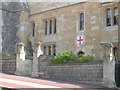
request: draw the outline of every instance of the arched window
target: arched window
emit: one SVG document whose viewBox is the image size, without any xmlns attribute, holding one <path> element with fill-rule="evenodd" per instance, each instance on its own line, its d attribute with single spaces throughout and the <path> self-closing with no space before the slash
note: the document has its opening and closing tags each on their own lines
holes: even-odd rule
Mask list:
<svg viewBox="0 0 120 90">
<path fill-rule="evenodd" d="M 84 13 L 81 13 L 80 16 L 80 30 L 84 30 Z"/>
<path fill-rule="evenodd" d="M 79 51 L 78 53 L 79 57 L 80 57 L 85 54 L 83 51 Z"/>
<path fill-rule="evenodd" d="M 114 8 L 114 13 L 113 11 L 114 14 L 113 20 L 114 18 L 113 23 L 115 25 L 119 24 L 118 23 L 118 8 L 116 8 L 118 7 Z"/>
<path fill-rule="evenodd" d="M 109 9 L 107 9 L 106 16 L 106 24 L 107 26 L 111 26 L 111 10 Z"/>
</svg>

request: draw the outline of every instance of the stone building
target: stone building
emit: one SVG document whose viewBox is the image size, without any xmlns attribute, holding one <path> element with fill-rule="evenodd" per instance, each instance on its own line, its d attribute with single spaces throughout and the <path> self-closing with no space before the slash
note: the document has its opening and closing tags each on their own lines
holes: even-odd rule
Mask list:
<svg viewBox="0 0 120 90">
<path fill-rule="evenodd" d="M 0 42 L 2 50 L 2 54 L 3 58 L 9 58 L 15 56 L 15 45 L 16 43 L 22 41 L 25 45 L 28 39 L 34 44 L 34 42 L 38 42 L 38 41 L 42 43 L 42 49 L 44 54 L 49 55 L 57 55 L 64 51 L 71 51 L 76 54 L 84 53 L 90 55 L 88 54 L 93 55 L 98 59 L 103 59 L 108 53 L 110 48 L 105 47 L 111 45 L 112 45 L 114 50 L 113 49 L 116 58 L 118 54 L 117 46 L 118 48 L 118 2 L 91 2 L 91 0 L 90 1 L 82 2 L 73 2 L 69 3 L 69 2 L 64 3 L 60 2 L 28 2 L 30 3 L 24 2 L 25 3 L 17 2 L 6 2 L 2 3 L 1 11 L 0 15 L 2 15 L 1 19 L 2 21 L 0 25 L 1 31 L 1 36 Z"/>
<path fill-rule="evenodd" d="M 112 45 L 113 52 L 116 59 L 117 59 L 118 55 L 118 2 L 93 2 L 85 1 L 87 2 L 71 3 L 61 4 L 61 6 L 57 6 L 58 3 L 31 3 L 30 6 L 30 19 L 31 25 L 30 32 L 32 33 L 30 38 L 32 42 L 36 42 L 40 41 L 42 44 L 42 49 L 45 54 L 50 55 L 57 55 L 65 50 L 70 51 L 77 54 L 79 53 L 83 53 L 93 55 L 98 59 L 107 59 L 106 56 L 110 57 L 110 48 Z"/>
<path fill-rule="evenodd" d="M 0 26 L 0 50 L 2 57 L 2 59 L 10 59 L 14 57 L 15 57 L 16 50 L 15 46 L 17 42 L 22 42 L 27 45 L 27 40 L 31 41 L 33 45 L 37 42 L 41 42 L 42 50 L 44 54 L 49 55 L 59 55 L 61 52 L 66 51 L 70 51 L 76 54 L 80 54 L 84 53 L 90 55 L 94 55 L 94 56 L 97 60 L 101 59 L 105 61 L 99 65 L 98 64 L 98 69 L 100 69 L 101 76 L 99 73 L 97 75 L 101 77 L 101 82 L 103 81 L 107 86 L 107 84 L 111 85 L 115 85 L 116 71 L 116 64 L 115 60 L 120 60 L 118 57 L 119 55 L 119 49 L 120 35 L 119 33 L 120 25 L 118 17 L 120 17 L 120 6 L 118 9 L 118 7 L 120 3 L 118 2 L 92 2 L 92 0 L 89 1 L 83 2 L 73 2 L 69 3 L 69 2 L 64 3 L 60 2 L 25 2 L 4 2 L 0 3 L 0 21 L 1 19 Z M 37 71 L 40 66 L 42 70 L 43 65 L 42 67 L 41 61 L 39 65 L 38 63 L 37 46 L 36 46 L 34 54 L 33 61 L 25 59 L 25 55 L 22 51 L 22 53 L 16 53 L 19 54 L 24 54 L 23 56 L 21 55 L 17 55 L 22 57 L 21 58 L 16 60 L 14 60 L 14 64 L 11 64 L 10 60 L 8 60 L 9 64 L 4 64 L 8 61 L 7 60 L 3 60 L 2 67 L 3 65 L 3 72 L 6 68 L 8 69 L 6 72 L 10 71 L 10 67 L 14 66 L 14 70 L 12 72 L 16 70 L 16 67 L 19 63 L 21 70 L 28 72 L 24 70 L 30 69 L 28 70 L 32 71 L 32 66 L 28 66 L 33 64 L 33 68 L 35 66 L 33 70 Z M 94 68 L 91 68 L 93 72 L 91 76 L 95 78 L 94 76 L 94 72 L 98 72 L 96 64 Z M 48 68 L 48 72 L 53 70 L 58 71 L 57 69 L 64 71 L 63 70 L 63 69 L 56 68 L 52 70 L 49 66 Z M 85 75 L 86 77 L 86 70 L 83 70 Z M 82 80 L 83 78 L 87 78 L 83 76 L 84 77 L 79 76 Z M 88 66 L 88 71 L 92 72 Z M 56 75 L 61 75 L 63 78 L 62 74 L 58 74 Z M 67 73 L 65 77 L 68 77 Z M 24 62 L 29 62 L 30 61 L 30 63 L 26 63 Z M 25 64 L 26 66 L 27 69 L 25 69 Z M 16 66 L 16 61 L 17 61 L 17 65 Z M 41 70 L 40 70 L 41 73 L 43 71 Z M 120 80 L 117 77 L 118 81 Z M 74 73 L 72 69 L 73 75 Z M 89 78 L 89 74 L 87 74 L 88 76 Z M 24 58 L 23 60 L 20 59 Z M 76 76 L 78 73 L 75 76 L 76 79 Z M 99 78 L 98 81 L 100 81 Z M 83 68 L 78 68 L 81 69 Z"/>
<path fill-rule="evenodd" d="M 28 13 L 29 15 L 28 9 L 29 9 L 27 4 L 26 3 L 14 2 L 1 2 L 0 13 L 0 21 L 1 19 L 0 24 L 0 52 L 2 52 L 2 54 L 1 54 L 3 59 L 10 59 L 15 58 L 15 50 L 16 52 L 15 47 L 16 43 L 20 42 L 20 41 L 24 43 L 26 43 L 28 35 L 28 28 L 29 22 Z"/>
</svg>

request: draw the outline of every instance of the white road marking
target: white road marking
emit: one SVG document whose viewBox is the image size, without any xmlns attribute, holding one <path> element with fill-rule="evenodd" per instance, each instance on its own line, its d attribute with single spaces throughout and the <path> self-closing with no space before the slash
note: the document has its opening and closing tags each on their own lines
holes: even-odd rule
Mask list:
<svg viewBox="0 0 120 90">
<path fill-rule="evenodd" d="M 13 87 L 3 85 L 0 85 L 0 87 L 11 88 L 15 88 Z"/>
<path fill-rule="evenodd" d="M 1 83 L 2 81 L 16 84 L 21 85 L 28 86 L 36 88 L 61 88 L 63 87 L 52 86 L 39 84 L 37 83 L 28 82 L 15 80 L 8 79 L 2 78 L 0 78 Z"/>
</svg>

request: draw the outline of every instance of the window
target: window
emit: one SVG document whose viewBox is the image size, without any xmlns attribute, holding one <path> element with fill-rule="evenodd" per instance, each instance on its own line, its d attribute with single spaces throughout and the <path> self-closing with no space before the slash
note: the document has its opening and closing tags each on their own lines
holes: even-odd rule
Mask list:
<svg viewBox="0 0 120 90">
<path fill-rule="evenodd" d="M 118 25 L 118 8 L 114 8 L 113 14 L 114 12 L 113 21 L 113 25 Z"/>
<path fill-rule="evenodd" d="M 106 18 L 106 24 L 107 26 L 111 26 L 111 10 L 109 9 L 107 9 Z"/>
<path fill-rule="evenodd" d="M 48 47 L 49 51 L 49 55 L 51 55 L 51 46 Z"/>
<path fill-rule="evenodd" d="M 48 45 L 44 45 L 43 48 L 43 53 L 46 55 L 51 55 L 56 56 L 56 45 L 54 44 L 46 44 Z"/>
<path fill-rule="evenodd" d="M 110 9 L 110 8 L 107 9 L 106 14 L 106 26 L 111 26 L 118 25 L 118 8 L 116 6 L 115 8 L 111 9 L 113 8 Z"/>
<path fill-rule="evenodd" d="M 46 19 L 44 22 L 44 35 L 47 35 L 56 34 L 56 19 L 55 18 L 53 19 Z"/>
<path fill-rule="evenodd" d="M 46 46 L 44 46 L 44 51 L 43 51 L 46 56 Z"/>
<path fill-rule="evenodd" d="M 56 56 L 56 46 L 54 44 L 53 49 L 53 55 Z"/>
<path fill-rule="evenodd" d="M 56 19 L 54 19 L 54 35 L 56 32 Z"/>
<path fill-rule="evenodd" d="M 50 29 L 49 34 L 52 34 L 52 20 L 50 20 Z"/>
<path fill-rule="evenodd" d="M 34 38 L 35 34 L 35 23 L 32 23 L 32 35 Z"/>
<path fill-rule="evenodd" d="M 47 35 L 47 21 L 45 21 L 45 35 Z"/>
<path fill-rule="evenodd" d="M 80 16 L 80 30 L 84 30 L 84 13 L 81 13 Z"/>
</svg>

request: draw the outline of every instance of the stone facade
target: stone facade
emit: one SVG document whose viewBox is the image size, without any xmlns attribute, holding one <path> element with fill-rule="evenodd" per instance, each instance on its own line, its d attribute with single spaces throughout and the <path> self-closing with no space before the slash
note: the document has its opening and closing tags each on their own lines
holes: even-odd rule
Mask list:
<svg viewBox="0 0 120 90">
<path fill-rule="evenodd" d="M 36 8 L 31 9 L 30 16 L 30 22 L 35 22 L 35 35 L 33 38 L 31 35 L 31 40 L 34 42 L 40 41 L 41 43 L 42 41 L 43 49 L 44 52 L 44 47 L 45 45 L 48 52 L 48 50 L 50 45 L 56 45 L 56 53 L 57 55 L 62 52 L 67 50 L 68 51 L 72 51 L 72 52 L 77 54 L 78 52 L 82 51 L 86 54 L 90 54 L 95 56 L 96 59 L 105 59 L 104 57 L 105 49 L 102 53 L 102 48 L 101 44 L 110 44 L 112 43 L 114 45 L 118 44 L 118 25 L 116 25 L 106 26 L 106 11 L 109 7 L 112 13 L 111 14 L 113 17 L 113 11 L 115 7 L 118 7 L 118 3 L 116 2 L 109 3 L 91 2 L 87 1 L 89 2 L 85 2 L 70 4 L 62 6 L 56 7 L 56 2 L 55 5 L 51 4 L 41 3 L 42 5 L 39 6 L 39 3 L 36 3 L 32 4 L 31 2 L 31 7 L 38 7 Z M 54 20 L 55 18 L 56 20 L 56 34 L 45 35 L 45 28 L 44 21 Z M 80 16 L 81 13 L 84 13 L 85 17 L 84 30 L 82 31 L 79 30 Z M 83 45 L 80 46 L 76 44 L 77 38 L 79 36 L 84 36 L 84 41 Z M 46 27 L 49 28 L 50 23 L 48 22 L 49 25 Z M 42 6 L 43 8 L 42 10 L 37 8 L 41 8 Z M 110 20 L 112 20 L 111 23 L 113 23 L 113 18 Z M 31 27 L 31 31 L 32 33 L 32 29 Z M 48 31 L 49 32 L 50 29 L 48 29 Z M 48 54 L 48 53 L 49 52 L 45 53 Z M 50 9 L 48 8 L 51 7 Z"/>
<path fill-rule="evenodd" d="M 7 61 L 3 61 L 2 65 L 4 72 L 14 73 L 16 63 L 16 74 L 21 75 L 30 75 L 34 77 L 39 75 L 43 77 L 65 80 L 73 81 L 94 82 L 94 83 L 98 82 L 102 83 L 103 81 L 105 86 L 109 85 L 115 87 L 115 60 L 117 60 L 115 55 L 119 55 L 118 49 L 119 35 L 119 26 L 115 22 L 115 15 L 117 15 L 117 21 L 118 19 L 118 12 L 116 12 L 118 6 L 118 2 L 101 3 L 99 2 L 91 2 L 87 1 L 89 2 L 71 3 L 29 3 L 30 8 L 27 5 L 27 3 L 13 2 L 8 2 L 2 3 L 2 7 L 0 10 L 0 20 L 3 22 L 0 22 L 0 49 L 2 52 L 3 59 L 8 59 L 15 56 L 15 44 L 20 41 L 26 44 L 28 39 L 29 38 L 34 46 L 36 42 L 40 42 L 43 52 L 48 55 L 58 55 L 62 52 L 67 50 L 72 52 L 78 54 L 78 52 L 82 51 L 86 54 L 91 54 L 97 59 L 102 59 L 105 63 L 84 64 L 74 65 L 49 65 L 44 62 L 38 61 L 38 58 L 41 53 L 41 47 L 34 47 L 35 51 L 34 52 L 33 60 L 25 60 L 25 53 L 21 52 L 17 53 L 17 62 Z M 79 45 L 76 43 L 78 36 L 82 36 L 80 38 L 84 40 L 83 45 Z M 80 21 L 81 20 L 80 15 L 84 13 L 84 20 Z M 81 24 L 83 24 L 82 30 L 80 31 Z M 45 23 L 47 20 L 47 26 Z M 47 35 L 44 33 L 47 32 Z M 37 51 L 40 50 L 40 52 Z"/>
<path fill-rule="evenodd" d="M 2 6 L 1 11 L 1 25 L 0 27 L 2 31 L 0 32 L 2 35 L 0 41 L 1 42 L 2 54 L 3 58 L 10 58 L 15 56 L 15 44 L 21 41 L 22 41 L 25 45 L 29 37 L 33 44 L 36 42 L 40 41 L 42 44 L 42 50 L 46 49 L 46 54 L 49 54 L 49 46 L 51 49 L 51 55 L 53 55 L 55 50 L 57 56 L 60 52 L 62 52 L 67 50 L 77 54 L 78 52 L 82 51 L 86 54 L 90 54 L 95 56 L 96 59 L 104 59 L 103 56 L 103 52 L 101 52 L 102 47 L 101 44 L 108 44 L 113 43 L 111 44 L 116 45 L 118 41 L 118 25 L 113 25 L 109 27 L 106 26 L 106 11 L 109 7 L 110 8 L 112 16 L 113 16 L 114 11 L 113 11 L 115 7 L 118 7 L 118 2 L 106 3 L 96 2 L 92 2 L 86 1 L 88 2 L 68 2 L 64 3 L 60 2 L 47 2 L 49 3 L 41 2 L 32 2 L 28 4 L 29 3 L 11 2 L 3 2 L 1 6 Z M 49 35 L 45 35 L 44 21 L 54 20 L 55 19 L 56 19 L 56 33 L 54 34 Z M 80 20 L 80 14 L 84 12 L 84 30 L 82 31 L 79 30 L 80 24 L 79 26 Z M 84 41 L 83 45 L 79 45 L 76 43 L 79 36 L 83 36 L 84 37 Z M 33 35 L 33 28 L 32 24 L 35 23 L 34 29 L 34 38 Z M 47 29 L 48 28 L 50 27 L 50 24 L 48 23 Z M 113 17 L 112 19 L 111 18 L 113 24 Z M 54 22 L 55 24 L 55 21 L 53 21 L 52 25 Z M 55 49 L 54 51 L 54 47 L 55 45 Z M 55 26 L 54 24 L 53 27 Z M 48 31 L 49 32 L 50 28 Z"/>
<path fill-rule="evenodd" d="M 2 58 L 5 59 L 15 58 L 15 47 L 16 43 L 20 42 L 21 40 L 24 44 L 27 36 L 28 38 L 27 33 L 28 28 L 26 28 L 24 28 L 25 24 L 26 26 L 27 27 L 26 22 L 28 25 L 28 18 L 27 20 L 28 15 L 27 13 L 29 12 L 25 11 L 29 9 L 28 8 L 26 4 L 18 2 L 3 2 L 0 4 L 2 4 L 0 9 L 2 13 L 1 15 L 1 19 L 2 21 L 0 25 L 2 26 L 0 26 L 1 30 L 0 28 L 0 33 L 3 35 L 1 36 L 0 34 L 0 37 L 2 37 L 2 39 L 1 38 L 0 40 L 1 43 L 1 39 L 2 41 L 2 45 L 1 44 L 0 46 L 2 46 L 2 54 Z M 24 14 L 24 18 L 23 16 Z"/>
</svg>

